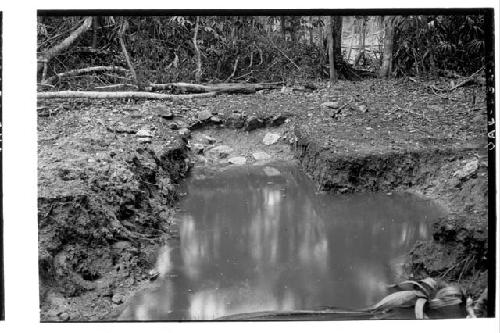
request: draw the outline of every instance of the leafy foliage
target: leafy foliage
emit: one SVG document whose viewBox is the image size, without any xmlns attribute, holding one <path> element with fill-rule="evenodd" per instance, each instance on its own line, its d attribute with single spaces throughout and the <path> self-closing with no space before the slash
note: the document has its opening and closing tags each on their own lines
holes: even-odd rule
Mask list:
<svg viewBox="0 0 500 333">
<path fill-rule="evenodd" d="M 423 16 L 414 16 L 400 17 L 396 27 L 394 62 L 394 69 L 398 75 L 436 75 L 448 71 L 454 71 L 461 74 L 470 74 L 478 70 L 484 63 L 484 55 L 485 49 L 484 40 L 485 36 L 484 27 L 484 17 L 480 15 L 469 15 L 465 16 L 453 15 Z"/>
</svg>

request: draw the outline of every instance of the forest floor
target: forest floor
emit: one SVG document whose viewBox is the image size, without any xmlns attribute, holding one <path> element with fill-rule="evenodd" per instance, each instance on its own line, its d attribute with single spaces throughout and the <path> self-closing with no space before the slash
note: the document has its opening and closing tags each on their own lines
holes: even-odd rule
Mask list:
<svg viewBox="0 0 500 333">
<path fill-rule="evenodd" d="M 250 95 L 224 95 L 211 98 L 176 101 L 62 100 L 40 100 L 38 109 L 39 245 L 41 317 L 44 321 L 80 320 L 111 320 L 119 314 L 130 295 L 157 277 L 154 267 L 156 251 L 165 240 L 176 235 L 173 217 L 180 193 L 179 184 L 194 165 L 219 168 L 232 164 L 264 163 L 271 160 L 297 160 L 322 189 L 336 192 L 408 190 L 436 200 L 448 209 L 449 215 L 434 224 L 434 240 L 417 244 L 408 259 L 408 275 L 416 277 L 429 275 L 461 283 L 471 295 L 478 295 L 486 285 L 487 221 L 487 115 L 484 87 L 462 87 L 444 96 L 428 90 L 424 85 L 402 80 L 365 80 L 359 82 L 341 81 L 331 89 L 323 85 L 315 91 L 273 90 Z"/>
</svg>

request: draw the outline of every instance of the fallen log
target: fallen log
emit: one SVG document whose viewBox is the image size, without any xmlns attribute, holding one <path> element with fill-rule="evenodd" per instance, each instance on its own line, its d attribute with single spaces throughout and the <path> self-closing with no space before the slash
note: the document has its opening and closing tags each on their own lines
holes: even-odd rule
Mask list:
<svg viewBox="0 0 500 333">
<path fill-rule="evenodd" d="M 150 92 L 136 91 L 101 92 L 91 91 L 59 91 L 55 92 L 41 92 L 37 93 L 38 99 L 70 98 L 78 98 L 101 99 L 119 99 L 126 98 L 149 99 L 175 100 L 180 99 L 203 98 L 216 96 L 217 92 L 212 92 L 196 94 L 175 95 L 169 94 L 163 94 Z"/>
<path fill-rule="evenodd" d="M 41 83 L 52 84 L 56 80 L 61 78 L 83 74 L 98 72 L 104 72 L 108 71 L 115 72 L 128 72 L 129 70 L 125 68 L 118 66 L 94 66 L 90 67 L 84 68 L 79 69 L 71 70 L 67 72 L 59 73 L 47 79 Z"/>
<path fill-rule="evenodd" d="M 254 93 L 259 90 L 268 89 L 275 89 L 279 88 L 282 84 L 281 82 L 275 83 L 260 83 L 256 84 L 242 83 L 224 83 L 207 85 L 186 83 L 179 83 L 153 84 L 149 86 L 154 90 L 174 89 L 179 92 L 184 93 L 203 93 L 207 92 L 228 93 L 242 93 L 247 94 Z"/>
</svg>

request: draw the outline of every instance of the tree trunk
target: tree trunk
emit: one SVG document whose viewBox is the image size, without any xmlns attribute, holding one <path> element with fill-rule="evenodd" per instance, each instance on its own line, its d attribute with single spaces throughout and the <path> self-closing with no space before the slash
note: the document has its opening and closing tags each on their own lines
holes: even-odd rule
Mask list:
<svg viewBox="0 0 500 333">
<path fill-rule="evenodd" d="M 337 80 L 335 68 L 334 53 L 334 38 L 333 34 L 334 22 L 334 18 L 331 16 L 329 17 L 327 33 L 328 49 L 329 63 L 330 69 L 329 67 L 330 83 L 334 84 Z"/>
<path fill-rule="evenodd" d="M 351 36 L 350 43 L 347 56 L 347 62 L 349 63 L 352 50 L 354 40 L 355 36 L 355 29 L 357 22 L 355 17 L 352 26 Z"/>
<path fill-rule="evenodd" d="M 333 29 L 334 49 L 334 56 L 340 58 L 342 55 L 342 51 L 341 47 L 342 39 L 342 25 L 343 17 L 341 16 L 335 16 L 334 18 Z"/>
<path fill-rule="evenodd" d="M 311 26 L 310 25 L 309 32 L 309 42 L 312 47 L 314 45 L 313 28 L 313 16 L 310 16 L 309 18 L 309 22 Z"/>
<path fill-rule="evenodd" d="M 390 78 L 392 71 L 392 61 L 394 37 L 395 23 L 395 16 L 386 16 L 384 19 L 384 42 L 383 58 L 382 65 L 380 69 L 379 77 L 384 78 Z"/>
<path fill-rule="evenodd" d="M 284 41 L 286 41 L 285 28 L 285 16 L 281 16 L 280 19 L 280 24 L 282 36 Z"/>
<path fill-rule="evenodd" d="M 362 17 L 361 19 L 360 26 L 360 35 L 359 48 L 359 52 L 357 56 L 355 61 L 355 65 L 359 65 L 359 64 L 362 58 L 363 62 L 364 65 L 365 55 L 365 47 L 366 27 L 366 17 Z"/>
<path fill-rule="evenodd" d="M 199 25 L 199 16 L 197 16 L 196 19 L 195 30 L 193 39 L 194 49 L 195 47 L 196 61 L 197 67 L 195 73 L 195 81 L 198 83 L 202 82 L 201 81 L 202 70 L 201 55 L 200 49 L 199 49 L 197 41 Z"/>
<path fill-rule="evenodd" d="M 57 45 L 43 52 L 38 58 L 37 73 L 41 71 L 44 67 L 51 60 L 60 53 L 71 46 L 78 38 L 91 28 L 93 19 L 92 20 L 92 16 L 86 16 L 81 26 L 74 31 L 65 39 Z"/>
<path fill-rule="evenodd" d="M 126 46 L 124 39 L 125 32 L 128 30 L 129 25 L 127 19 L 124 17 L 122 17 L 120 31 L 119 29 L 118 37 L 120 45 L 128 67 L 133 77 L 134 81 L 134 82 L 138 87 L 139 90 L 145 90 L 142 88 L 144 88 L 142 83 L 139 79 L 137 75 L 129 55 Z"/>
</svg>

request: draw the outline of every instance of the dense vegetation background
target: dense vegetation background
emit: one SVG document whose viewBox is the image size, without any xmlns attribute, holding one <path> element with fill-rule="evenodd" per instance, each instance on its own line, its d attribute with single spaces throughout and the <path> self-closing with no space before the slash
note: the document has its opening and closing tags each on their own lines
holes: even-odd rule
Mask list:
<svg viewBox="0 0 500 333">
<path fill-rule="evenodd" d="M 45 78 L 61 72 L 98 65 L 132 67 L 136 72 L 128 76 L 109 73 L 98 78 L 103 84 L 130 81 L 158 82 L 200 81 L 207 82 L 242 81 L 249 82 L 282 81 L 292 84 L 297 81 L 325 79 L 329 77 L 328 64 L 328 35 L 332 34 L 336 69 L 340 78 L 358 79 L 364 76 L 418 76 L 426 78 L 441 76 L 466 76 L 478 71 L 485 63 L 485 24 L 483 15 L 412 15 L 405 16 L 339 16 L 330 21 L 328 16 L 176 16 L 120 17 L 116 16 L 68 17 L 40 16 L 38 20 L 38 46 L 39 62 L 48 65 L 39 74 Z M 80 33 L 71 44 L 49 59 L 45 56 L 79 29 Z M 388 74 L 381 74 L 385 51 L 389 60 Z M 71 81 L 65 80 L 64 85 L 71 85 Z M 129 65 L 124 50 L 128 51 Z"/>
</svg>

